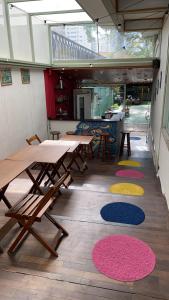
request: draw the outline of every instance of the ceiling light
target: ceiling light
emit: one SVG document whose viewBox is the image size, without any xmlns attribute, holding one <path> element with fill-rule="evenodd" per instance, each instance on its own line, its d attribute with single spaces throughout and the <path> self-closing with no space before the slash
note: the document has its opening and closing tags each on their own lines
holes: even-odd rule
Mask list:
<svg viewBox="0 0 169 300">
<path fill-rule="evenodd" d="M 120 30 L 122 26 L 123 25 L 119 24 L 117 26 L 118 30 Z"/>
</svg>

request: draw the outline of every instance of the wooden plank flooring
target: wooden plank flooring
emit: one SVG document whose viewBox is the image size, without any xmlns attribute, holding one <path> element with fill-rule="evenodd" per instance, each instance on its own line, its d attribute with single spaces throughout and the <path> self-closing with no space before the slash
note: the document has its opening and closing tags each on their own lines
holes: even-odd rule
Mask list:
<svg viewBox="0 0 169 300">
<path fill-rule="evenodd" d="M 111 162 L 102 162 L 98 160 L 90 161 L 89 165 L 89 169 L 84 175 L 74 172 L 74 181 L 70 189 L 63 191 L 50 214 L 63 225 L 69 232 L 69 236 L 63 240 L 58 249 L 59 256 L 57 259 L 50 257 L 49 253 L 30 235 L 13 258 L 7 255 L 7 250 L 19 229 L 17 224 L 9 233 L 2 242 L 4 253 L 0 255 L 0 299 L 15 299 L 19 300 L 32 299 L 42 300 L 46 299 L 71 300 L 104 300 L 108 299 L 119 300 L 146 300 L 169 299 L 169 244 L 168 211 L 166 202 L 161 193 L 160 185 L 158 179 L 155 174 L 150 153 L 148 152 L 145 144 L 133 142 L 132 146 L 133 150 L 135 146 L 136 151 L 132 152 L 132 158 L 142 162 L 143 166 L 139 169 L 145 173 L 145 178 L 141 180 L 132 180 L 122 179 L 115 177 L 115 171 L 124 168 L 117 166 Z M 141 239 L 146 242 L 151 246 L 157 257 L 157 264 L 155 270 L 145 279 L 130 283 L 119 282 L 106 277 L 97 271 L 91 259 L 91 251 L 96 241 L 110 234 L 127 234 Z M 115 201 L 123 201 L 138 205 L 145 211 L 146 217 L 144 223 L 137 226 L 133 226 L 106 222 L 100 217 L 100 210 L 105 204 Z M 136 183 L 144 187 L 145 191 L 145 195 L 140 197 L 113 195 L 108 192 L 108 185 L 122 181 Z M 15 202 L 18 197 L 17 190 L 23 193 L 29 188 L 29 182 L 24 174 L 21 177 L 11 184 L 8 190 L 8 197 Z M 55 228 L 44 218 L 42 223 L 36 224 L 36 228 L 50 241 L 55 233 Z M 8 219 L 4 217 L 5 208 L 2 202 L 0 205 L 0 227 Z M 138 147 L 142 147 L 144 151 L 140 151 Z"/>
</svg>

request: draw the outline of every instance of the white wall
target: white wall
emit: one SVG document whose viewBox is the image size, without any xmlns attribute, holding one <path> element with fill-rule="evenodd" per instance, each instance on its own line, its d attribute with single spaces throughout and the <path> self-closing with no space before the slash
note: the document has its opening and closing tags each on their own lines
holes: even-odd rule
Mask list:
<svg viewBox="0 0 169 300">
<path fill-rule="evenodd" d="M 21 79 L 20 69 L 12 69 L 12 85 L 6 86 L 0 86 L 0 138 L 1 142 L 0 153 L 0 159 L 3 159 L 20 148 L 21 147 L 26 144 L 25 139 L 30 136 L 36 133 L 43 139 L 47 138 L 47 127 L 46 104 L 45 95 L 44 80 L 44 76 L 43 71 L 39 70 L 30 70 L 30 84 L 22 84 Z"/>
<path fill-rule="evenodd" d="M 167 52 L 168 47 L 169 27 L 169 17 L 164 25 L 164 27 L 162 33 L 161 55 L 160 60 L 160 69 L 158 73 L 157 81 L 160 80 L 160 74 L 162 71 L 162 75 L 161 90 L 159 87 L 159 91 L 154 103 L 152 103 L 152 132 L 154 140 L 154 144 L 157 158 L 159 154 L 160 137 L 161 131 L 161 126 L 163 110 L 164 93 L 165 89 L 165 80 L 166 72 Z M 157 85 L 157 82 L 153 83 Z"/>
<path fill-rule="evenodd" d="M 154 82 L 154 85 L 157 85 L 158 79 L 160 80 L 160 74 L 162 71 L 162 79 L 161 90 L 159 87 L 159 91 L 155 101 L 152 103 L 151 122 L 151 129 L 152 137 L 154 152 L 154 162 L 158 171 L 157 175 L 158 174 L 161 184 L 162 191 L 167 201 L 169 208 L 169 144 L 166 139 L 169 139 L 162 128 L 163 113 L 163 109 L 165 96 L 165 87 L 166 81 L 165 83 L 167 68 L 167 58 L 169 34 L 169 16 L 165 21 L 162 33 L 161 55 L 160 58 L 160 68 L 156 82 Z"/>
</svg>

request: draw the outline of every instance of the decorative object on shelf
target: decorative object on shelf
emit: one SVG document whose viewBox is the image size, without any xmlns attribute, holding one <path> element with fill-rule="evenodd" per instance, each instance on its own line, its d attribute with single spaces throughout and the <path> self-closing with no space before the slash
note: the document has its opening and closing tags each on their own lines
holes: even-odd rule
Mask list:
<svg viewBox="0 0 169 300">
<path fill-rule="evenodd" d="M 63 90 L 64 89 L 63 80 L 61 76 L 60 75 L 59 80 L 58 87 L 57 88 L 61 90 Z"/>
<path fill-rule="evenodd" d="M 3 69 L 2 69 L 0 73 L 1 85 L 1 86 L 12 85 L 12 80 L 11 69 L 7 68 Z"/>
<path fill-rule="evenodd" d="M 22 84 L 30 84 L 30 70 L 28 69 L 22 69 L 20 70 L 21 72 L 21 76 Z"/>
<path fill-rule="evenodd" d="M 59 103 L 60 104 L 68 102 L 68 96 L 66 95 L 60 95 L 60 96 L 56 98 L 56 103 Z"/>
</svg>

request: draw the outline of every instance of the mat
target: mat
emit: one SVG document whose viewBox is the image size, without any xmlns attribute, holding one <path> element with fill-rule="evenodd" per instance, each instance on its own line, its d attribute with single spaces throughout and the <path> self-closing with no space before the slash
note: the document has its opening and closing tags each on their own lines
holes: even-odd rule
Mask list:
<svg viewBox="0 0 169 300">
<path fill-rule="evenodd" d="M 126 166 L 139 167 L 141 166 L 141 163 L 136 161 L 130 160 L 122 160 L 124 161 L 120 161 L 119 160 L 118 165 Z"/>
<path fill-rule="evenodd" d="M 143 196 L 144 194 L 144 189 L 140 186 L 135 184 L 129 183 L 116 183 L 118 184 L 114 184 L 109 187 L 109 192 L 116 194 L 136 196 Z"/>
<path fill-rule="evenodd" d="M 115 173 L 116 176 L 121 177 L 131 178 L 136 179 L 140 179 L 144 178 L 144 173 L 136 170 L 131 169 L 128 169 L 124 170 L 120 170 Z"/>
<path fill-rule="evenodd" d="M 145 215 L 142 209 L 137 206 L 128 203 L 120 202 L 113 202 L 115 203 L 110 203 L 106 205 L 101 209 L 100 213 L 102 217 L 105 221 L 112 222 L 121 223 L 125 224 L 136 225 L 140 224 L 144 221 L 145 217 Z"/>
<path fill-rule="evenodd" d="M 139 137 L 133 137 L 135 136 L 131 137 L 130 136 L 130 140 L 135 140 L 133 141 L 141 140 L 141 138 Z"/>
<path fill-rule="evenodd" d="M 155 255 L 152 250 L 147 244 L 140 240 L 130 236 L 126 235 L 113 235 L 104 238 L 96 243 L 92 253 L 92 258 L 95 265 L 98 270 L 105 275 L 115 280 L 124 281 L 135 281 L 143 278 L 150 274 L 153 270 L 155 266 L 156 260 Z"/>
</svg>

